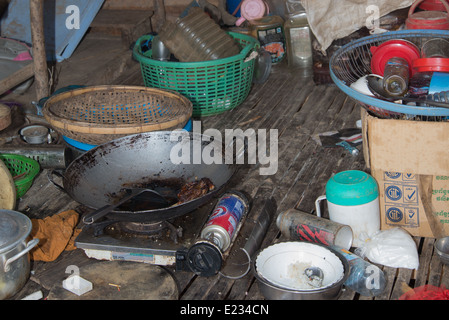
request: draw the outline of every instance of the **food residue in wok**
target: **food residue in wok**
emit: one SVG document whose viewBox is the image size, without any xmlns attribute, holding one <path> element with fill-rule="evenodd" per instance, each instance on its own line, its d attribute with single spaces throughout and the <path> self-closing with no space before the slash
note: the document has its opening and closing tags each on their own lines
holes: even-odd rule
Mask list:
<svg viewBox="0 0 449 320">
<path fill-rule="evenodd" d="M 178 196 L 178 201 L 176 205 L 189 201 L 199 198 L 205 195 L 211 191 L 215 189 L 215 187 L 211 180 L 207 178 L 203 178 L 198 181 L 195 181 L 184 184 L 181 189 L 177 196 Z"/>
<path fill-rule="evenodd" d="M 146 188 L 154 190 L 164 197 L 169 203 L 169 207 L 177 206 L 183 203 L 197 199 L 205 195 L 216 188 L 209 178 L 202 178 L 202 179 L 191 182 L 174 183 L 173 181 L 169 181 L 165 184 L 163 180 L 157 182 L 152 182 L 147 184 L 133 187 L 142 188 Z M 160 207 L 150 202 L 152 201 L 147 201 L 145 193 L 139 195 L 120 206 L 120 210 L 131 211 L 138 211 L 159 209 Z"/>
</svg>

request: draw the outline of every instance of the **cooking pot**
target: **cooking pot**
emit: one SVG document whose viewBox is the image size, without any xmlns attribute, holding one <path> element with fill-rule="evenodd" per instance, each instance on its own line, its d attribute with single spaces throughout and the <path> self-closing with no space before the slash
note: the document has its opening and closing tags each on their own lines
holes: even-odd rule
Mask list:
<svg viewBox="0 0 449 320">
<path fill-rule="evenodd" d="M 142 207 L 138 210 L 130 210 L 121 206 L 107 214 L 106 218 L 119 221 L 146 222 L 156 222 L 169 220 L 192 211 L 214 198 L 235 172 L 236 167 L 221 154 L 215 158 L 220 160 L 209 164 L 202 161 L 201 156 L 214 150 L 225 150 L 222 142 L 201 134 L 185 132 L 185 136 L 179 141 L 171 138 L 172 132 L 168 131 L 155 131 L 123 137 L 98 146 L 88 151 L 73 161 L 61 175 L 63 186 L 59 185 L 49 176 L 50 180 L 69 195 L 76 201 L 88 207 L 95 209 L 116 203 L 124 196 L 123 189 L 139 187 L 148 188 L 152 186 L 167 186 L 173 185 L 176 190 L 181 184 L 204 178 L 210 179 L 216 188 L 204 195 L 192 200 L 165 208 L 151 209 Z M 174 154 L 179 155 L 179 150 L 189 150 L 183 163 L 177 163 L 173 158 Z M 237 159 L 241 155 L 241 151 L 236 150 Z M 155 187 L 154 191 L 160 191 Z"/>
<path fill-rule="evenodd" d="M 30 261 L 28 252 L 36 246 L 40 239 L 33 239 L 27 242 L 27 239 L 31 231 L 32 225 L 30 219 L 22 213 L 11 210 L 0 210 L 0 299 L 7 299 L 15 294 L 25 285 L 30 273 Z"/>
</svg>

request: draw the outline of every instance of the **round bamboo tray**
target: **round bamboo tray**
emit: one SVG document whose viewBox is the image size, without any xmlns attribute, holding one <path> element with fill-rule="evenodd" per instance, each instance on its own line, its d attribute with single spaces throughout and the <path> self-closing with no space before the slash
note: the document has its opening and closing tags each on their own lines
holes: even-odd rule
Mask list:
<svg viewBox="0 0 449 320">
<path fill-rule="evenodd" d="M 6 128 L 10 125 L 12 121 L 11 114 L 11 110 L 7 105 L 1 104 L 0 105 L 0 131 Z"/>
<path fill-rule="evenodd" d="M 64 136 L 79 142 L 95 145 L 99 145 L 123 136 L 152 131 L 182 129 L 192 116 L 193 109 L 192 104 L 187 98 L 176 92 L 167 90 L 137 86 L 120 86 L 106 85 L 79 88 L 51 96 L 45 103 L 42 110 L 44 117 L 54 129 Z"/>
<path fill-rule="evenodd" d="M 16 205 L 16 189 L 13 178 L 10 172 L 4 163 L 0 158 L 0 209 L 4 209 L 13 210 Z"/>
</svg>

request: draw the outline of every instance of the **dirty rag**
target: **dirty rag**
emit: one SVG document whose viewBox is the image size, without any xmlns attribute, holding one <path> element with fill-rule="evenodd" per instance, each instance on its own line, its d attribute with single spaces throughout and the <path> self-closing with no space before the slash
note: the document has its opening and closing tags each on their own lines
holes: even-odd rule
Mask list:
<svg viewBox="0 0 449 320">
<path fill-rule="evenodd" d="M 343 38 L 360 29 L 365 26 L 369 28 L 373 25 L 375 20 L 396 10 L 411 6 L 414 0 L 300 0 L 306 10 L 309 24 L 311 29 L 315 36 L 323 52 L 329 47 L 334 40 Z"/>
<path fill-rule="evenodd" d="M 39 239 L 39 242 L 35 248 L 30 251 L 30 259 L 36 261 L 42 261 L 47 262 L 54 261 L 65 250 L 71 250 L 75 249 L 74 240 L 79 233 L 80 229 L 76 229 L 80 215 L 75 210 L 69 210 L 41 219 L 31 219 L 32 227 L 30 234 L 30 238 L 35 238 Z"/>
</svg>

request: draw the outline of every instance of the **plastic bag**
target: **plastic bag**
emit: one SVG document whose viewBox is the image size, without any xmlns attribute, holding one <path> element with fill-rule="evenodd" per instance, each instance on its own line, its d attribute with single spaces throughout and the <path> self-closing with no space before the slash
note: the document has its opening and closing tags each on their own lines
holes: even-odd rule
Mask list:
<svg viewBox="0 0 449 320">
<path fill-rule="evenodd" d="M 398 300 L 449 300 L 449 291 L 443 286 L 442 288 L 430 285 L 425 285 L 417 288 L 411 289 L 402 295 Z"/>
<path fill-rule="evenodd" d="M 356 253 L 363 257 L 365 257 L 373 263 L 381 264 L 390 267 L 399 268 L 418 269 L 419 263 L 419 258 L 416 245 L 411 236 L 404 230 L 400 228 L 393 228 L 391 229 L 378 231 L 369 239 L 365 241 L 364 245 L 356 249 Z"/>
</svg>

